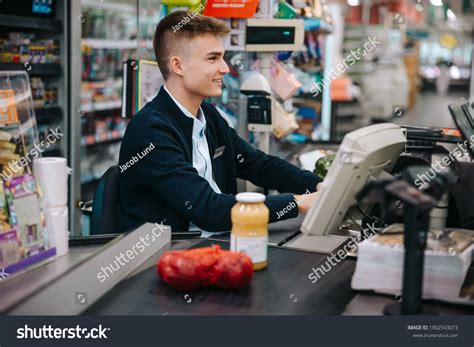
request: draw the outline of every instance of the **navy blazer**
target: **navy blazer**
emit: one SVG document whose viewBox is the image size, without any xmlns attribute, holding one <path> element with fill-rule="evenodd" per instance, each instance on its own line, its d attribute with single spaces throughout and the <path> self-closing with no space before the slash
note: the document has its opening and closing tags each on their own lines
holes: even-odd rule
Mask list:
<svg viewBox="0 0 474 347">
<path fill-rule="evenodd" d="M 212 231 L 225 231 L 231 228 L 230 210 L 236 202 L 235 197 L 237 193 L 237 177 L 250 181 L 258 186 L 270 189 L 275 189 L 284 194 L 268 196 L 265 202 L 270 211 L 270 222 L 296 217 L 299 213 L 292 194 L 288 193 L 302 194 L 308 191 L 314 192 L 320 179 L 309 171 L 304 171 L 277 157 L 269 155 L 255 149 L 240 137 L 227 123 L 213 106 L 204 102 L 201 106 L 207 123 L 206 133 L 212 165 L 214 178 L 222 193 L 216 193 L 205 179 L 201 177 L 192 165 L 192 141 L 193 119 L 184 115 L 165 90 L 161 88 L 157 96 L 132 118 L 127 128 L 121 145 L 119 163 L 120 207 L 121 211 L 120 222 L 121 232 L 137 227 L 145 222 L 160 223 L 171 226 L 172 231 L 188 231 L 190 221 L 203 230 Z"/>
</svg>

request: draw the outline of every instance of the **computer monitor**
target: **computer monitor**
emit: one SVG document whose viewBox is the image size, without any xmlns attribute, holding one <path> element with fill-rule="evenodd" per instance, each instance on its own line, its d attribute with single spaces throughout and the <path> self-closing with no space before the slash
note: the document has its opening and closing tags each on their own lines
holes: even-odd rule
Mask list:
<svg viewBox="0 0 474 347">
<path fill-rule="evenodd" d="M 448 107 L 453 119 L 462 135 L 462 136 L 465 141 L 467 149 L 471 158 L 474 159 L 474 141 L 472 141 L 474 138 L 474 103 L 467 101 L 464 99 L 459 99 L 461 100 L 451 103 Z"/>
<path fill-rule="evenodd" d="M 329 235 L 337 230 L 350 207 L 356 203 L 356 195 L 367 183 L 372 178 L 377 178 L 384 171 L 391 171 L 400 155 L 405 150 L 406 138 L 403 130 L 398 125 L 387 123 L 368 126 L 346 134 L 319 191 L 319 196 L 305 218 L 301 229 L 303 233 L 315 235 Z"/>
<path fill-rule="evenodd" d="M 301 19 L 261 19 L 251 18 L 247 20 L 246 26 L 245 51 L 260 52 L 293 51 L 299 51 L 302 47 L 304 43 L 304 21 Z"/>
</svg>

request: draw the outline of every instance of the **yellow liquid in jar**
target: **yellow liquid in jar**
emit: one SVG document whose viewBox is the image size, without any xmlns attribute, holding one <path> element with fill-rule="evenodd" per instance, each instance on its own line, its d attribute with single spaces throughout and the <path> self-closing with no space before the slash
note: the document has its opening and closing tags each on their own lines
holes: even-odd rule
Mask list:
<svg viewBox="0 0 474 347">
<path fill-rule="evenodd" d="M 262 200 L 255 202 L 249 202 L 250 199 L 241 198 L 240 202 L 238 193 L 237 198 L 238 202 L 234 206 L 231 211 L 232 226 L 231 233 L 231 250 L 236 251 L 242 251 L 248 255 L 252 260 L 254 270 L 261 270 L 267 266 L 267 254 L 268 232 L 269 210 L 263 202 L 265 195 L 254 193 L 241 193 L 244 194 L 256 194 L 249 196 L 256 198 L 253 200 Z"/>
</svg>

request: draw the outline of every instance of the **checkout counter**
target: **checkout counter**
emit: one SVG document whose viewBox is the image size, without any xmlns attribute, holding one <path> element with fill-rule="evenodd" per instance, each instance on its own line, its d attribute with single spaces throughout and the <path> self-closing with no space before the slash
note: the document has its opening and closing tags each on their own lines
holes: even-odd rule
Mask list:
<svg viewBox="0 0 474 347">
<path fill-rule="evenodd" d="M 268 268 L 255 272 L 250 286 L 242 290 L 235 291 L 206 288 L 187 293 L 174 290 L 158 278 L 156 264 L 160 256 L 167 250 L 179 250 L 219 244 L 224 250 L 229 248 L 230 234 L 226 233 L 206 239 L 199 238 L 187 239 L 174 239 L 169 229 L 161 229 L 155 243 L 137 256 L 135 261 L 125 264 L 101 283 L 98 273 L 106 264 L 110 264 L 117 254 L 132 249 L 140 237 L 154 232 L 157 228 L 152 224 L 146 224 L 129 233 L 110 238 L 106 244 L 100 242 L 108 239 L 91 240 L 90 244 L 77 245 L 71 244 L 70 253 L 9 279 L 0 285 L 0 313 L 14 315 L 63 315 L 76 314 L 99 315 L 296 315 L 380 315 L 387 304 L 397 302 L 397 297 L 351 290 L 351 280 L 357 260 L 353 257 L 347 257 L 314 284 L 307 278 L 310 271 L 325 262 L 327 255 L 334 251 L 334 246 L 329 243 L 326 248 L 323 244 L 317 251 L 301 250 L 288 245 L 287 241 L 299 233 L 304 218 L 300 217 L 294 219 L 271 224 L 269 230 Z M 435 309 L 441 315 L 472 314 L 472 307 L 424 300 L 424 306 Z M 315 149 L 335 149 L 336 145 L 307 144 L 300 147 L 297 152 L 285 152 L 282 148 L 280 155 L 294 162 L 299 154 Z M 474 280 L 474 267 L 472 263 L 468 276 Z"/>
<path fill-rule="evenodd" d="M 352 291 L 350 287 L 351 278 L 355 268 L 355 259 L 347 258 L 329 272 L 314 285 L 308 279 L 308 274 L 312 269 L 325 261 L 327 254 L 292 249 L 284 246 L 278 246 L 299 229 L 300 218 L 279 222 L 271 226 L 268 253 L 268 267 L 264 270 L 255 272 L 250 286 L 244 290 L 230 291 L 215 289 L 201 289 L 187 293 L 175 291 L 157 277 L 156 262 L 164 251 L 201 247 L 218 244 L 225 249 L 229 247 L 229 234 L 213 239 L 196 239 L 172 240 L 163 246 L 135 268 L 119 270 L 129 273 L 115 285 L 106 281 L 102 284 L 96 277 L 96 272 L 109 261 L 98 257 L 118 242 L 129 250 L 136 241 L 122 237 L 105 245 L 73 246 L 68 254 L 46 264 L 10 279 L 0 286 L 1 303 L 0 308 L 3 314 L 53 315 L 74 314 L 107 315 L 376 315 L 383 314 L 383 308 L 388 303 L 397 301 L 396 297 Z M 437 302 L 426 302 L 425 306 L 435 308 L 441 315 L 472 314 L 472 307 L 468 307 Z M 139 232 L 151 232 L 153 225 L 147 223 Z M 78 271 L 88 273 L 89 277 L 85 279 L 73 273 Z M 67 282 L 58 293 L 58 283 L 67 277 Z M 96 298 L 96 289 L 103 289 L 108 288 Z M 474 267 L 470 267 L 470 276 L 474 276 Z"/>
</svg>

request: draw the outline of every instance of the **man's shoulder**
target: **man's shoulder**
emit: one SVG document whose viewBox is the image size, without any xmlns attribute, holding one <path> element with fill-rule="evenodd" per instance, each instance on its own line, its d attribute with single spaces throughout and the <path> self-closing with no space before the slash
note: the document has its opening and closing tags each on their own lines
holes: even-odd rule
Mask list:
<svg viewBox="0 0 474 347">
<path fill-rule="evenodd" d="M 227 128 L 231 126 L 227 120 L 223 118 L 223 117 L 217 108 L 211 104 L 206 102 L 201 103 L 201 107 L 205 115 L 206 119 L 206 120 L 211 122 L 218 128 L 223 128 L 221 127 Z"/>
<path fill-rule="evenodd" d="M 149 102 L 138 112 L 132 117 L 126 129 L 134 130 L 135 131 L 142 128 L 147 129 L 155 127 L 158 129 L 165 127 L 168 125 L 172 125 L 172 119 L 158 103 Z"/>
<path fill-rule="evenodd" d="M 152 102 L 149 102 L 138 112 L 132 117 L 126 129 L 122 143 L 122 147 L 133 148 L 140 144 L 142 141 L 148 141 L 154 138 L 159 138 L 162 140 L 170 136 L 174 137 L 177 130 L 177 126 L 173 120 L 163 109 Z"/>
</svg>

